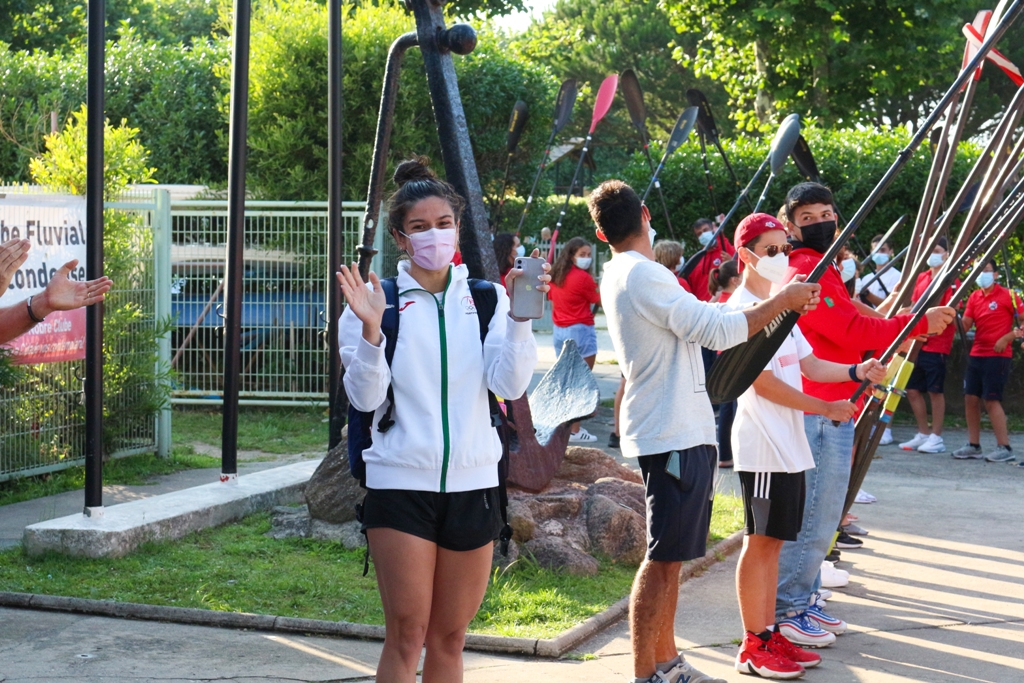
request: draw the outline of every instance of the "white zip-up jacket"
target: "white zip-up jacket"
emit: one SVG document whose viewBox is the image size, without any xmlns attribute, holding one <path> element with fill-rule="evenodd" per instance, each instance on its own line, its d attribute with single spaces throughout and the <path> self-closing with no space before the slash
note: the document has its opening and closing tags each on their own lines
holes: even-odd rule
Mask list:
<svg viewBox="0 0 1024 683">
<path fill-rule="evenodd" d="M 509 316 L 509 299 L 503 287 L 495 285 L 499 299 L 482 349 L 479 326 L 465 265 L 452 266 L 446 291 L 436 296 L 423 289 L 409 273 L 409 261 L 401 261 L 397 280 L 399 296 L 399 332 L 391 369 L 386 363 L 384 339 L 375 347 L 362 338 L 362 322 L 347 308 L 340 319 L 339 330 L 345 389 L 351 405 L 362 412 L 373 411 L 372 446 L 364 451 L 367 488 L 454 492 L 491 488 L 498 485 L 497 466 L 503 452 L 497 432 L 491 425 L 487 390 L 506 398 L 520 398 L 529 386 L 537 360 L 537 349 L 530 322 L 514 322 Z M 385 433 L 376 428 L 386 409 L 388 383 L 393 386 L 395 405 L 392 417 L 396 423 Z"/>
</svg>

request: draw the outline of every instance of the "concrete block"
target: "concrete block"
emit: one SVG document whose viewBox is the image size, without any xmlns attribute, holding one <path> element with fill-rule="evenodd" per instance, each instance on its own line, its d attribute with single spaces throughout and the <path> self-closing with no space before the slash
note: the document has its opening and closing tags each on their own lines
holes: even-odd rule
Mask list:
<svg viewBox="0 0 1024 683">
<path fill-rule="evenodd" d="M 79 513 L 26 526 L 23 537 L 23 546 L 28 555 L 38 555 L 50 551 L 81 557 L 121 557 L 148 541 L 180 538 L 194 531 L 235 521 L 249 514 L 302 500 L 303 488 L 320 462 L 317 458 L 237 477 L 237 484 L 213 483 L 107 507 L 102 516 L 92 518 Z"/>
</svg>

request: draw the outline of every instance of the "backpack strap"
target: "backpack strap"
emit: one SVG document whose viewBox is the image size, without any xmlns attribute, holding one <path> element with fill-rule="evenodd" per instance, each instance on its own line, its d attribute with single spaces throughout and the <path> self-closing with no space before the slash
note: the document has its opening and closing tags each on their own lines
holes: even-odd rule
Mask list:
<svg viewBox="0 0 1024 683">
<path fill-rule="evenodd" d="M 502 447 L 502 457 L 498 464 L 499 486 L 499 507 L 503 523 L 503 527 L 499 535 L 500 549 L 503 556 L 507 556 L 509 545 L 513 532 L 508 520 L 507 510 L 508 506 L 507 481 L 510 454 L 509 449 L 508 426 L 506 418 L 494 393 L 488 390 L 488 397 L 492 426 L 497 429 Z M 468 282 L 477 312 L 482 348 L 485 343 L 490 323 L 497 309 L 498 294 L 493 283 L 483 279 L 470 278 Z"/>
<path fill-rule="evenodd" d="M 381 330 L 385 337 L 385 358 L 389 369 L 392 364 L 395 352 L 399 327 L 399 296 L 396 276 L 381 280 L 381 286 L 384 291 L 386 300 L 386 307 L 383 315 Z M 389 430 L 395 422 L 392 416 L 394 408 L 394 394 L 392 384 L 388 383 L 387 396 L 388 405 L 378 424 L 378 431 L 383 433 Z"/>
</svg>

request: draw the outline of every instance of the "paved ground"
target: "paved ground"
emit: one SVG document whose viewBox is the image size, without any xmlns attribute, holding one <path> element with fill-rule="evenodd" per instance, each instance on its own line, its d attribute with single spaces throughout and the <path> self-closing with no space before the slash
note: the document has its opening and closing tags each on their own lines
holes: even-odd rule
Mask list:
<svg viewBox="0 0 1024 683">
<path fill-rule="evenodd" d="M 825 663 L 806 677 L 824 683 L 885 683 L 967 681 L 1001 683 L 1024 681 L 1024 527 L 1018 522 L 1024 489 L 1024 470 L 1005 465 L 953 461 L 948 455 L 907 454 L 888 446 L 870 473 L 865 487 L 880 498 L 878 504 L 855 507 L 871 534 L 864 550 L 844 552 L 843 565 L 854 573 L 852 584 L 830 603 L 833 612 L 850 622 L 852 631 L 824 653 Z M 315 681 L 370 680 L 381 645 L 373 642 L 267 634 L 0 608 L 0 681 L 74 681 L 85 683 L 120 681 Z M 748 680 L 730 669 L 735 647 L 731 641 L 741 635 L 733 587 L 734 557 L 683 585 L 676 627 L 678 645 L 696 665 L 733 681 Z M 466 683 L 511 683 L 526 680 L 621 682 L 629 679 L 631 664 L 626 624 L 618 623 L 559 662 L 468 653 Z M 8 510 L 1 510 L 0 527 L 11 525 Z M 1024 452 L 1024 436 L 1014 436 L 1014 446 Z M 721 484 L 731 488 L 733 475 L 727 474 Z M 905 427 L 896 436 L 910 435 Z"/>
</svg>

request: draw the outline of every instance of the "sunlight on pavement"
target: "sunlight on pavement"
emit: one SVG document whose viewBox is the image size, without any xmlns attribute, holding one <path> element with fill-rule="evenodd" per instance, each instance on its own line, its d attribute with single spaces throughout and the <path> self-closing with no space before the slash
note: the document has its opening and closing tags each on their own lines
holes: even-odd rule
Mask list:
<svg viewBox="0 0 1024 683">
<path fill-rule="evenodd" d="M 286 638 L 279 636 L 274 636 L 266 635 L 265 638 L 269 640 L 328 661 L 332 662 L 364 674 L 374 675 L 377 669 L 369 667 L 364 664 L 352 659 L 327 652 L 318 648 Z"/>
</svg>

